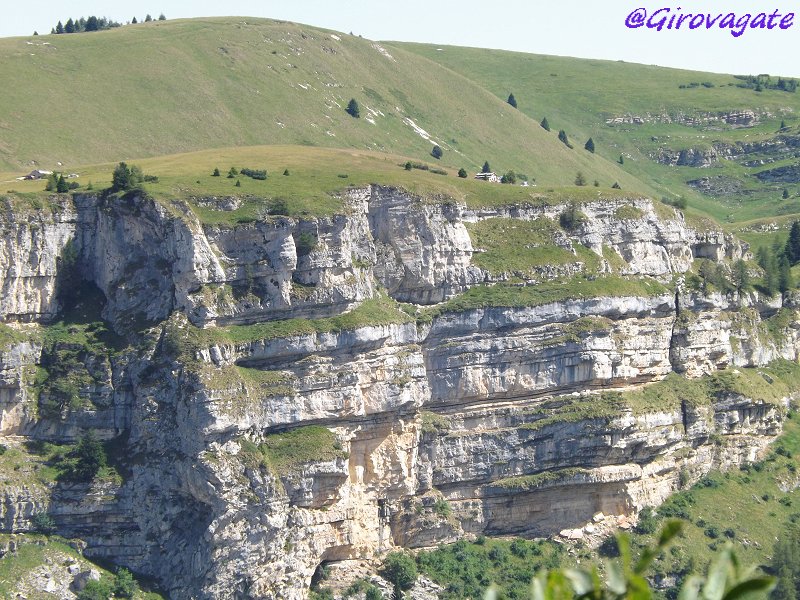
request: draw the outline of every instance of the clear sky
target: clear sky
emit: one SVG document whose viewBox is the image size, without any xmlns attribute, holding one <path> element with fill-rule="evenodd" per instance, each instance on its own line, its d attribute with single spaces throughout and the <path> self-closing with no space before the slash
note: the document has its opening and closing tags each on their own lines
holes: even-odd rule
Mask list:
<svg viewBox="0 0 800 600">
<path fill-rule="evenodd" d="M 415 41 L 505 49 L 548 54 L 610 59 L 738 74 L 770 73 L 800 77 L 800 14 L 791 28 L 770 30 L 748 29 L 739 37 L 717 27 L 683 30 L 628 29 L 624 23 L 629 13 L 640 7 L 652 12 L 667 6 L 674 13 L 735 13 L 738 18 L 745 14 L 800 11 L 800 4 L 781 0 L 483 0 L 396 0 L 389 2 L 378 0 L 196 0 L 190 3 L 167 0 L 144 0 L 127 3 L 74 0 L 67 2 L 51 0 L 27 0 L 5 8 L 0 23 L 0 36 L 29 35 L 35 30 L 45 34 L 59 20 L 93 14 L 124 22 L 135 16 L 140 20 L 148 12 L 155 17 L 162 12 L 169 18 L 220 15 L 257 16 L 284 19 L 362 35 L 369 39 Z"/>
</svg>

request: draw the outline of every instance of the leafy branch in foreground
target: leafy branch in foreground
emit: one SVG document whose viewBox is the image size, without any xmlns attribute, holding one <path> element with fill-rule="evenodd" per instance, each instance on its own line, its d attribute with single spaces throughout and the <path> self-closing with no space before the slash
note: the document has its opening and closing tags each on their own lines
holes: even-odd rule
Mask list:
<svg viewBox="0 0 800 600">
<path fill-rule="evenodd" d="M 682 523 L 675 519 L 666 523 L 655 546 L 645 548 L 635 562 L 632 555 L 629 536 L 623 532 L 616 535 L 619 557 L 617 561 L 607 563 L 605 578 L 602 578 L 598 568 L 545 570 L 535 576 L 532 583 L 532 600 L 650 600 L 654 595 L 645 574 L 653 562 L 670 544 L 682 529 Z M 693 575 L 687 578 L 678 595 L 678 600 L 740 600 L 754 593 L 767 593 L 775 586 L 774 578 L 755 574 L 754 569 L 742 569 L 732 548 L 729 544 L 712 561 L 705 576 Z M 497 590 L 491 589 L 485 594 L 485 600 L 497 600 Z"/>
</svg>

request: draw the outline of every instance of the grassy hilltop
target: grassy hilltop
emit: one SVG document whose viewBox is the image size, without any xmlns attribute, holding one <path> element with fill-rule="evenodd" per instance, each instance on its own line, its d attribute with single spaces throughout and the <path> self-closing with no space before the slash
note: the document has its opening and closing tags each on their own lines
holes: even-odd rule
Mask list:
<svg viewBox="0 0 800 600">
<path fill-rule="evenodd" d="M 500 173 L 513 169 L 548 185 L 570 185 L 578 171 L 608 187 L 617 180 L 625 189 L 648 189 L 612 162 L 584 150 L 581 144 L 570 150 L 523 113 L 517 111 L 474 82 L 423 57 L 399 48 L 389 51 L 373 41 L 298 24 L 251 18 L 217 18 L 152 22 L 92 33 L 0 39 L 0 71 L 4 80 L 13 81 L 0 98 L 0 170 L 22 171 L 34 161 L 46 169 L 61 161 L 67 170 L 81 165 L 223 147 L 284 144 L 377 150 L 427 160 L 435 142 L 443 149 L 442 165 L 476 172 L 486 159 Z M 360 102 L 361 118 L 351 118 L 344 110 L 351 97 Z"/>
</svg>

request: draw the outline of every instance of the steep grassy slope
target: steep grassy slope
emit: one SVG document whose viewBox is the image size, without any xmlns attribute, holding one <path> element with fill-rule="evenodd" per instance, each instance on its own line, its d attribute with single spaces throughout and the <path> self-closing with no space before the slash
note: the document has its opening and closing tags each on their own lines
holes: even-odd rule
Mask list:
<svg viewBox="0 0 800 600">
<path fill-rule="evenodd" d="M 737 87 L 742 81 L 732 76 L 625 63 L 526 54 L 503 51 L 418 44 L 387 44 L 391 49 L 402 48 L 426 57 L 470 78 L 503 100 L 513 91 L 520 111 L 539 121 L 546 116 L 554 132 L 564 128 L 580 148 L 590 136 L 594 140 L 597 153 L 613 161 L 624 155 L 624 168 L 657 189 L 660 195 L 673 199 L 683 195 L 694 206 L 724 222 L 740 222 L 768 216 L 800 213 L 800 182 L 777 184 L 759 181 L 754 174 L 765 169 L 796 163 L 794 153 L 780 154 L 767 152 L 731 160 L 720 160 L 710 168 L 660 165 L 654 158 L 664 151 L 696 150 L 706 151 L 716 143 L 731 144 L 775 140 L 782 120 L 789 126 L 780 135 L 795 138 L 800 110 L 800 94 L 768 89 L 758 92 Z M 719 175 L 731 178 L 742 184 L 741 193 L 730 195 L 701 194 L 685 182 Z M 708 115 L 750 110 L 758 115 L 758 123 L 749 127 L 734 127 L 716 120 L 687 124 L 684 117 L 705 119 Z M 641 117 L 645 122 L 608 124 L 606 120 L 626 116 Z M 782 199 L 783 188 L 788 188 L 790 199 Z"/>
<path fill-rule="evenodd" d="M 0 100 L 0 168 L 18 170 L 34 161 L 48 168 L 61 161 L 67 169 L 78 165 L 208 148 L 269 144 L 293 144 L 387 151 L 419 159 L 428 157 L 435 142 L 445 150 L 441 163 L 474 171 L 487 159 L 497 171 L 518 170 L 546 184 L 570 184 L 578 170 L 608 186 L 618 180 L 626 190 L 642 186 L 612 163 L 578 148 L 571 151 L 529 119 L 470 80 L 417 55 L 399 49 L 389 52 L 371 41 L 296 24 L 249 18 L 219 18 L 146 23 L 97 33 L 0 39 L 0 73 L 7 84 Z M 361 119 L 352 118 L 343 110 L 352 96 L 361 104 Z"/>
</svg>

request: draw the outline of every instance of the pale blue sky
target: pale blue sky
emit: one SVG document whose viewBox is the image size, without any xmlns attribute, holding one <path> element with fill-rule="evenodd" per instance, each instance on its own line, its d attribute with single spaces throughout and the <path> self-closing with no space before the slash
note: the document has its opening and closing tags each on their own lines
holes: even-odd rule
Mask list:
<svg viewBox="0 0 800 600">
<path fill-rule="evenodd" d="M 685 12 L 735 12 L 739 14 L 778 10 L 782 13 L 791 12 L 793 3 L 786 0 L 536 0 L 455 1 L 447 0 L 402 0 L 390 2 L 359 0 L 228 0 L 181 2 L 170 0 L 144 0 L 127 3 L 74 0 L 67 2 L 48 0 L 29 0 L 5 9 L 0 24 L 0 36 L 29 35 L 35 30 L 45 34 L 60 19 L 96 14 L 124 22 L 135 16 L 141 19 L 149 12 L 155 17 L 162 11 L 169 18 L 220 15 L 257 16 L 284 19 L 359 34 L 371 39 L 429 42 L 515 50 L 528 52 L 609 59 L 722 72 L 751 74 L 764 73 L 800 76 L 800 15 L 791 29 L 769 31 L 747 30 L 739 39 L 720 29 L 687 31 L 629 30 L 624 25 L 625 17 L 634 9 L 644 7 L 651 11 L 667 6 L 673 9 L 687 4 Z"/>
</svg>

